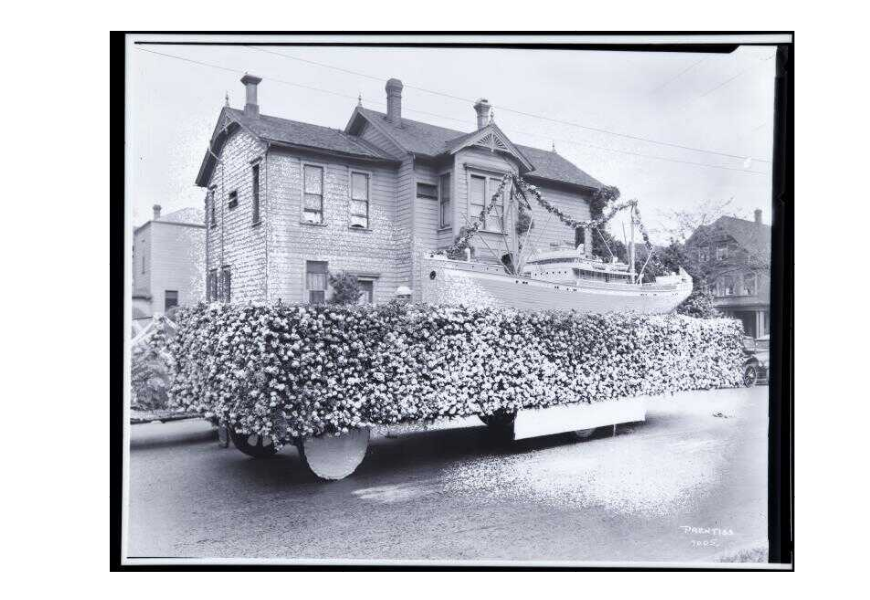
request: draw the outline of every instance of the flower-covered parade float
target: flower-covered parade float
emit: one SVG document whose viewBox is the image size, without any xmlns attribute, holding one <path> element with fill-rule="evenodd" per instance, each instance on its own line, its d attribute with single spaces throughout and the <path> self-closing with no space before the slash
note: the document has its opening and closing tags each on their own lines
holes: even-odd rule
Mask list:
<svg viewBox="0 0 870 600">
<path fill-rule="evenodd" d="M 594 314 L 390 303 L 363 307 L 284 305 L 203 305 L 178 311 L 177 332 L 169 344 L 172 361 L 171 403 L 225 425 L 238 449 L 253 457 L 271 456 L 286 444 L 296 444 L 309 467 L 322 478 L 337 479 L 350 475 L 364 457 L 371 429 L 477 416 L 501 435 L 513 438 L 524 414 L 555 415 L 555 425 L 531 426 L 530 435 L 591 428 L 612 423 L 643 420 L 644 413 L 636 404 L 638 397 L 680 391 L 738 386 L 741 378 L 742 332 L 737 321 L 721 319 L 700 319 L 679 315 Z"/>
<path fill-rule="evenodd" d="M 673 392 L 738 386 L 742 378 L 743 342 L 741 325 L 735 320 L 696 318 L 672 313 L 692 289 L 684 274 L 643 284 L 643 268 L 636 274 L 632 243 L 629 266 L 614 260 L 602 267 L 589 252 L 589 236 L 621 210 L 629 210 L 649 250 L 650 243 L 635 201 L 617 203 L 618 193 L 592 220 L 576 221 L 545 200 L 537 189 L 509 173 L 476 220 L 461 229 L 449 249 L 433 257 L 421 302 L 357 306 L 352 296 L 347 304 L 307 305 L 206 304 L 178 310 L 167 342 L 170 375 L 169 400 L 174 409 L 199 414 L 219 424 L 240 451 L 257 459 L 274 455 L 283 445 L 294 444 L 313 473 L 325 479 L 339 479 L 351 474 L 365 457 L 371 430 L 426 426 L 439 421 L 478 416 L 501 440 L 573 431 L 581 438 L 598 427 L 645 420 L 644 397 Z M 534 275 L 552 276 L 553 264 L 567 257 L 543 258 L 534 252 L 532 202 L 573 229 L 585 229 L 586 244 L 563 270 L 577 281 L 548 281 Z M 504 240 L 508 254 L 487 263 L 471 260 L 469 244 L 504 194 L 517 214 L 516 235 Z M 485 290 L 498 290 L 503 282 L 522 290 L 522 302 L 488 302 Z M 444 280 L 472 282 L 457 295 L 445 294 Z M 354 283 L 337 277 L 333 295 Z"/>
</svg>

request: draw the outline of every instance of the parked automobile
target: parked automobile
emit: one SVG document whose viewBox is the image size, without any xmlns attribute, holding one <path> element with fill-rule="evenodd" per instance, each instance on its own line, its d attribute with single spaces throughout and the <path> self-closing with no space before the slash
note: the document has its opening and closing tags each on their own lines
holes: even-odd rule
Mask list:
<svg viewBox="0 0 870 600">
<path fill-rule="evenodd" d="M 745 386 L 749 387 L 762 384 L 767 384 L 769 375 L 769 361 L 770 357 L 769 348 L 769 335 L 765 335 L 755 339 L 748 337 L 744 339 L 744 349 L 747 355 L 744 365 L 744 370 L 743 381 Z"/>
</svg>

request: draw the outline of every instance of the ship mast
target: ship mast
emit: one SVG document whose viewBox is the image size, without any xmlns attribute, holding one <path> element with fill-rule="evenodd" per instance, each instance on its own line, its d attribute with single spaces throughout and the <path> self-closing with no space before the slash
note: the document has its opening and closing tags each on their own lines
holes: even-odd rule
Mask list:
<svg viewBox="0 0 870 600">
<path fill-rule="evenodd" d="M 631 208 L 630 242 L 629 249 L 629 260 L 631 279 L 632 284 L 636 283 L 635 264 L 635 250 L 634 237 L 635 215 L 635 207 L 632 203 Z"/>
</svg>

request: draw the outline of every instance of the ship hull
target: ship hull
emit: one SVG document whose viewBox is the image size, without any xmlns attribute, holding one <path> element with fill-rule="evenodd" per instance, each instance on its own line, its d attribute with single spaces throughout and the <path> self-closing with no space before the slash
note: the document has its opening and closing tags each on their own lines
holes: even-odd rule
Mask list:
<svg viewBox="0 0 870 600">
<path fill-rule="evenodd" d="M 640 286 L 617 284 L 606 284 L 574 286 L 506 275 L 499 266 L 434 258 L 422 259 L 420 278 L 423 302 L 434 304 L 458 304 L 531 310 L 571 310 L 586 313 L 631 312 L 650 314 L 661 314 L 671 312 L 692 292 L 691 280 L 668 286 Z"/>
</svg>

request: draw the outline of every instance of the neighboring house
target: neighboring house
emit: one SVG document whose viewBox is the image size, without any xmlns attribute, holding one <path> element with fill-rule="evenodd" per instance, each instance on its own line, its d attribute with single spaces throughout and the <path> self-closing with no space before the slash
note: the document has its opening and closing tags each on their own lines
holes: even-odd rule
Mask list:
<svg viewBox="0 0 870 600">
<path fill-rule="evenodd" d="M 714 297 L 714 306 L 727 316 L 740 319 L 743 323 L 745 334 L 756 338 L 770 333 L 770 285 L 771 227 L 762 223 L 762 210 L 756 210 L 754 221 L 725 216 L 721 217 L 710 225 L 696 230 L 687 242 L 686 247 L 692 259 L 697 261 L 698 269 L 705 277 Z"/>
<path fill-rule="evenodd" d="M 194 304 L 205 299 L 204 272 L 203 268 L 205 237 L 204 215 L 200 209 L 192 208 L 181 209 L 161 217 L 161 205 L 154 205 L 152 220 L 134 229 L 133 242 L 133 321 L 149 320 L 154 314 L 162 314 L 174 306 Z"/>
<path fill-rule="evenodd" d="M 603 185 L 555 152 L 514 144 L 491 119 L 489 102 L 481 99 L 474 106 L 474 132 L 462 132 L 407 119 L 402 114 L 402 83 L 394 78 L 386 83 L 387 114 L 356 106 L 345 128 L 340 130 L 260 114 L 257 98 L 258 77 L 245 75 L 246 101 L 244 111 L 226 107 L 221 111 L 195 183 L 206 190 L 206 243 L 207 293 L 209 300 L 322 303 L 329 297 L 328 273 L 346 272 L 358 276 L 364 292 L 363 301 L 381 302 L 409 292 L 419 300 L 419 258 L 425 253 L 451 246 L 461 227 L 473 221 L 506 172 L 517 173 L 539 187 L 550 202 L 577 219 L 589 219 L 589 198 Z M 476 258 L 498 261 L 508 252 L 502 232 L 514 236 L 516 214 L 506 214 L 502 205 L 487 220 L 484 231 L 472 241 Z M 586 241 L 555 217 L 534 205 L 535 226 L 531 243 L 543 249 Z"/>
</svg>

